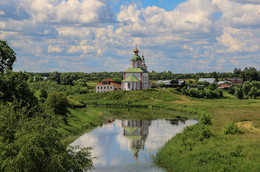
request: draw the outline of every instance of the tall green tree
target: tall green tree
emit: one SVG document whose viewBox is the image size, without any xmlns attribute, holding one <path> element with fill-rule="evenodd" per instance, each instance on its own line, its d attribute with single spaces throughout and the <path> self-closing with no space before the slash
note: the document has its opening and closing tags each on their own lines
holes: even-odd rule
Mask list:
<svg viewBox="0 0 260 172">
<path fill-rule="evenodd" d="M 2 73 L 6 71 L 7 70 L 12 70 L 13 68 L 13 63 L 15 62 L 16 58 L 16 54 L 13 50 L 7 43 L 7 41 L 0 40 L 0 73 Z"/>
<path fill-rule="evenodd" d="M 47 99 L 46 100 L 46 109 L 50 112 L 54 113 L 56 115 L 61 116 L 65 123 L 67 124 L 67 117 L 68 109 L 69 105 L 67 97 L 62 94 L 63 93 L 58 92 L 54 92 L 49 94 Z"/>
<path fill-rule="evenodd" d="M 0 75 L 0 88 L 1 96 L 0 103 L 8 103 L 19 102 L 19 104 L 15 104 L 22 108 L 27 108 L 28 111 L 33 107 L 37 105 L 38 104 L 37 99 L 34 95 L 29 88 L 28 84 L 24 80 L 24 76 L 22 72 L 14 72 L 8 71 L 5 73 Z"/>
</svg>

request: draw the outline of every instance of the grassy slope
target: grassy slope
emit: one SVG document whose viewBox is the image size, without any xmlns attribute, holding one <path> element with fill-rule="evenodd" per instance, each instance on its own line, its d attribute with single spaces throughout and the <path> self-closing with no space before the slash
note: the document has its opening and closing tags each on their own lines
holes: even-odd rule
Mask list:
<svg viewBox="0 0 260 172">
<path fill-rule="evenodd" d="M 178 135 L 167 143 L 159 152 L 156 157 L 155 161 L 158 165 L 167 169 L 167 171 L 260 171 L 260 133 L 256 133 L 247 131 L 242 135 L 226 135 L 222 134 L 223 126 L 229 122 L 237 122 L 243 120 L 252 120 L 255 127 L 260 127 L 260 100 L 239 100 L 229 97 L 228 99 L 212 100 L 207 100 L 191 99 L 192 101 L 183 99 L 183 101 L 174 103 L 172 106 L 181 106 L 199 110 L 203 110 L 207 113 L 211 115 L 213 124 L 209 126 L 199 124 L 190 128 L 190 130 L 185 130 L 185 132 Z M 215 135 L 201 140 L 203 130 L 202 128 L 208 128 Z"/>
</svg>

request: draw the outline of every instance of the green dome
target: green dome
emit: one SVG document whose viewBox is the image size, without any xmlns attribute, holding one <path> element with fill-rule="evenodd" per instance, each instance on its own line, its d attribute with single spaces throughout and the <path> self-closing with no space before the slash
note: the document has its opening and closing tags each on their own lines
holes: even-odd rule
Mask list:
<svg viewBox="0 0 260 172">
<path fill-rule="evenodd" d="M 142 61 L 141 57 L 138 55 L 134 55 L 131 59 L 130 61 Z"/>
</svg>

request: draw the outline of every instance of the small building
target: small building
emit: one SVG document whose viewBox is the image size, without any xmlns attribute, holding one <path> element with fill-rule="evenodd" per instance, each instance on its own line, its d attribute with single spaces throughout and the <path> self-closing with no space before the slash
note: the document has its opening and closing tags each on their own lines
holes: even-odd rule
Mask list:
<svg viewBox="0 0 260 172">
<path fill-rule="evenodd" d="M 243 84 L 243 78 L 226 78 L 225 81 L 228 81 L 232 83 L 233 84 Z"/>
<path fill-rule="evenodd" d="M 103 92 L 118 90 L 122 89 L 121 88 L 121 85 L 117 83 L 116 83 L 111 79 L 103 79 L 100 83 L 96 84 L 96 93 Z"/>
<path fill-rule="evenodd" d="M 168 88 L 179 88 L 186 87 L 186 84 L 184 80 L 180 80 L 176 79 L 177 80 L 173 79 L 175 80 L 171 80 L 170 83 L 165 84 L 165 87 Z"/>
<path fill-rule="evenodd" d="M 222 85 L 218 87 L 219 89 L 228 90 L 230 87 L 230 85 Z"/>
<path fill-rule="evenodd" d="M 226 81 L 220 81 L 216 84 L 221 85 L 231 85 L 233 83 L 229 81 L 224 80 Z"/>
<path fill-rule="evenodd" d="M 197 81 L 202 82 L 207 82 L 211 84 L 212 83 L 217 83 L 217 80 L 214 78 L 201 78 Z"/>
<path fill-rule="evenodd" d="M 168 86 L 171 82 L 171 80 L 158 80 L 157 83 L 158 86 L 161 82 L 162 83 L 166 85 L 168 84 Z"/>
</svg>

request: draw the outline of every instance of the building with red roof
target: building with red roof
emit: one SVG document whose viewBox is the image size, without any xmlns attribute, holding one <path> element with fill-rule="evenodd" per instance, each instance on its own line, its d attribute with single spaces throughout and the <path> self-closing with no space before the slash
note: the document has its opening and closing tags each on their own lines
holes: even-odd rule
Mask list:
<svg viewBox="0 0 260 172">
<path fill-rule="evenodd" d="M 118 90 L 122 89 L 121 88 L 121 84 L 115 83 L 114 80 L 110 79 L 103 79 L 100 83 L 96 84 L 96 93 L 103 92 Z"/>
</svg>

